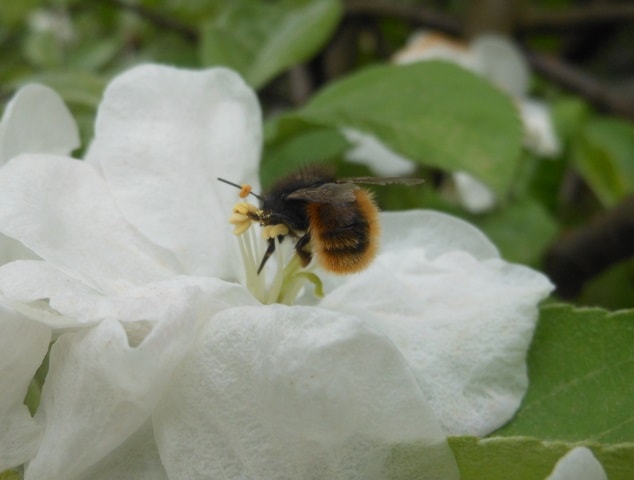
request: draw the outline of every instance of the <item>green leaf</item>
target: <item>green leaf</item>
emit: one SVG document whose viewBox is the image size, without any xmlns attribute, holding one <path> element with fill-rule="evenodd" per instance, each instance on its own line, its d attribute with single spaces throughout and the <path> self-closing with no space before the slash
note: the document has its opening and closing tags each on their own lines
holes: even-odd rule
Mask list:
<svg viewBox="0 0 634 480">
<path fill-rule="evenodd" d="M 13 470 L 8 470 L 1 472 L 0 473 L 0 480 L 20 480 L 23 478 L 22 477 L 18 471 L 11 469 Z"/>
<path fill-rule="evenodd" d="M 581 174 L 603 204 L 609 207 L 634 191 L 634 127 L 628 123 L 614 119 L 602 118 L 596 118 L 586 123 L 583 133 L 576 146 L 576 162 Z"/>
<path fill-rule="evenodd" d="M 541 264 L 543 253 L 557 234 L 558 228 L 556 222 L 540 204 L 529 197 L 509 204 L 503 208 L 495 211 L 483 217 L 477 217 L 472 219 L 487 235 L 500 250 L 503 257 L 507 260 L 537 267 Z"/>
<path fill-rule="evenodd" d="M 584 284 L 582 291 L 575 303 L 582 305 L 586 305 L 599 306 L 614 310 L 619 309 L 632 308 L 634 305 L 634 259 L 629 259 L 615 264 Z"/>
<path fill-rule="evenodd" d="M 466 170 L 487 184 L 501 195 L 507 191 L 513 178 L 521 147 L 521 127 L 516 111 L 509 98 L 484 80 L 456 66 L 442 62 L 431 61 L 404 66 L 384 66 L 369 68 L 330 85 L 313 98 L 305 108 L 288 116 L 329 126 L 342 127 L 353 127 L 375 136 L 398 153 L 417 162 L 451 171 Z"/>
<path fill-rule="evenodd" d="M 582 101 L 575 97 L 566 97 L 552 103 L 552 116 L 558 135 L 562 138 L 566 139 L 576 135 L 588 119 L 590 115 L 590 108 Z"/>
<path fill-rule="evenodd" d="M 634 317 L 634 310 L 612 313 L 599 309 L 578 309 L 564 305 L 552 305 L 542 307 L 540 319 L 528 357 L 528 365 L 530 382 L 528 391 L 517 414 L 511 422 L 498 431 L 496 435 L 513 436 L 532 436 L 551 440 L 576 441 L 598 441 L 606 443 L 616 443 L 634 440 Z"/>
<path fill-rule="evenodd" d="M 258 89 L 284 69 L 307 59 L 316 52 L 329 37 L 339 20 L 342 12 L 341 3 L 337 0 L 283 0 L 275 2 L 254 2 L 244 1 L 228 3 L 228 9 L 202 28 L 201 54 L 204 65 L 224 65 L 239 71 L 250 85 Z"/>
<path fill-rule="evenodd" d="M 0 30 L 21 26 L 27 21 L 29 15 L 32 14 L 35 9 L 46 6 L 45 0 L 24 0 L 22 1 L 0 1 Z"/>
<path fill-rule="evenodd" d="M 279 123 L 274 121 L 267 124 L 265 136 L 270 138 L 269 142 L 265 144 L 265 151 L 260 172 L 262 184 L 267 187 L 276 179 L 296 169 L 315 162 L 322 163 L 330 162 L 345 152 L 350 146 L 339 130 L 320 126 L 301 121 L 296 121 L 292 121 Z"/>
<path fill-rule="evenodd" d="M 23 85 L 27 83 L 40 83 L 48 86 L 60 94 L 66 103 L 73 104 L 94 109 L 98 106 L 104 89 L 107 83 L 107 78 L 83 71 L 49 71 L 45 73 L 36 74 L 21 78 L 19 82 L 15 82 L 14 87 Z"/>
<path fill-rule="evenodd" d="M 634 466 L 634 442 L 608 446 L 596 443 L 569 443 L 557 441 L 543 441 L 537 438 L 523 437 L 495 437 L 483 439 L 472 437 L 450 437 L 448 440 L 456 458 L 461 474 L 461 480 L 544 480 L 552 471 L 557 461 L 575 446 L 584 445 L 591 449 L 594 455 L 601 464 L 611 480 L 631 480 Z"/>
</svg>

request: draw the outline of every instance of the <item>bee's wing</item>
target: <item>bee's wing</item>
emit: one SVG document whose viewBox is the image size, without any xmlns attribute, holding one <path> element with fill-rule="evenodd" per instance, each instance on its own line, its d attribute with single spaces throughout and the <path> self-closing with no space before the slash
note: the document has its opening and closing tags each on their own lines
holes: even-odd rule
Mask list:
<svg viewBox="0 0 634 480">
<path fill-rule="evenodd" d="M 335 180 L 339 183 L 350 184 L 356 184 L 384 185 L 391 184 L 416 185 L 423 183 L 424 179 L 404 177 L 371 177 L 367 176 L 365 177 L 355 177 L 339 179 Z"/>
<path fill-rule="evenodd" d="M 298 189 L 288 194 L 286 198 L 290 200 L 300 200 L 319 203 L 337 204 L 354 202 L 356 198 L 354 193 L 358 187 L 353 183 L 326 183 L 321 185 L 313 187 L 309 187 Z"/>
</svg>

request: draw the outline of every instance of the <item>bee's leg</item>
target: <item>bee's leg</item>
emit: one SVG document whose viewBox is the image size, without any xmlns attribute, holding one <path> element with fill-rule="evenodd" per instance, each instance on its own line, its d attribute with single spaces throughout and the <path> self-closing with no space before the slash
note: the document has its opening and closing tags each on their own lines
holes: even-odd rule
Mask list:
<svg viewBox="0 0 634 480">
<path fill-rule="evenodd" d="M 295 245 L 295 250 L 301 261 L 302 267 L 306 267 L 312 259 L 312 253 L 310 250 L 309 246 L 311 238 L 308 232 L 301 236 Z"/>
<path fill-rule="evenodd" d="M 258 276 L 259 275 L 265 264 L 275 250 L 275 239 L 276 238 L 272 237 L 267 239 L 268 245 L 267 249 L 265 252 L 260 265 L 257 271 Z"/>
</svg>

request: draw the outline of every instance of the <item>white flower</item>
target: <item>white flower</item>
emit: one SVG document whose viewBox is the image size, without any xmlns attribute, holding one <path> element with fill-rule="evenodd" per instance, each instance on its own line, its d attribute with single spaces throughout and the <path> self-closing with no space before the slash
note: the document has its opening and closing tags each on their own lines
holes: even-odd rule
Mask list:
<svg viewBox="0 0 634 480">
<path fill-rule="evenodd" d="M 552 288 L 543 276 L 524 267 L 504 263 L 483 234 L 460 220 L 432 212 L 383 214 L 382 248 L 375 263 L 360 275 L 332 278 L 322 274 L 327 292 L 323 301 L 303 295 L 303 306 L 263 305 L 239 282 L 245 279 L 239 248 L 227 222 L 237 191 L 217 181 L 217 176 L 254 185 L 261 139 L 260 112 L 255 96 L 237 76 L 224 68 L 198 72 L 146 65 L 124 73 L 110 84 L 98 112 L 95 138 L 84 161 L 48 154 L 19 155 L 0 170 L 0 231 L 29 247 L 41 259 L 23 259 L 0 266 L 0 302 L 35 321 L 41 337 L 32 353 L 17 347 L 20 324 L 8 331 L 0 360 L 27 355 L 32 366 L 41 362 L 50 333 L 54 333 L 47 375 L 35 421 L 42 432 L 40 444 L 19 450 L 10 464 L 1 456 L 0 470 L 26 460 L 25 479 L 140 478 L 384 478 L 393 449 L 406 444 L 420 445 L 419 459 L 430 478 L 457 478 L 458 473 L 444 434 L 486 434 L 507 421 L 518 406 L 527 385 L 525 358 L 537 315 L 536 303 Z M 5 424 L 25 413 L 0 409 Z M 16 440 L 2 436 L 0 447 Z"/>
<path fill-rule="evenodd" d="M 607 480 L 607 476 L 602 466 L 587 447 L 576 447 L 571 450 L 558 461 L 553 470 L 546 480 Z"/>
</svg>

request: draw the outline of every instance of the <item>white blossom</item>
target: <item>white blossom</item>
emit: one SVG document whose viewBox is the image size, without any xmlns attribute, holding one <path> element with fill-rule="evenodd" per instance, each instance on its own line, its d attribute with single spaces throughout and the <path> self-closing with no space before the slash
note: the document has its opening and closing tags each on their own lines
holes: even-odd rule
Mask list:
<svg viewBox="0 0 634 480">
<path fill-rule="evenodd" d="M 327 293 L 321 301 L 304 290 L 300 305 L 261 304 L 247 288 L 238 244 L 227 222 L 237 191 L 215 180 L 219 176 L 258 187 L 256 175 L 261 141 L 261 118 L 255 95 L 235 73 L 220 68 L 197 72 L 147 64 L 133 69 L 112 80 L 99 107 L 94 139 L 83 162 L 56 151 L 17 155 L 0 169 L 0 231 L 36 254 L 0 266 L 0 301 L 12 315 L 0 356 L 0 368 L 12 368 L 12 359 L 28 358 L 19 373 L 20 393 L 45 355 L 49 338 L 54 338 L 39 407 L 32 421 L 26 418 L 19 394 L 0 394 L 0 426 L 27 419 L 35 429 L 23 447 L 15 443 L 18 434 L 0 436 L 0 445 L 18 445 L 12 458 L 0 457 L 0 470 L 25 462 L 25 479 L 162 478 L 386 478 L 393 449 L 416 444 L 424 473 L 431 478 L 458 478 L 458 472 L 444 435 L 483 435 L 505 423 L 518 407 L 527 386 L 525 357 L 537 316 L 537 304 L 552 288 L 544 276 L 527 268 L 502 262 L 494 246 L 475 228 L 455 218 L 425 210 L 382 215 L 381 250 L 375 263 L 361 274 L 335 278 L 319 270 Z M 34 345 L 20 342 L 27 335 Z"/>
</svg>

